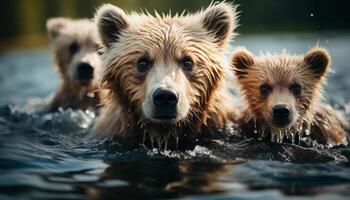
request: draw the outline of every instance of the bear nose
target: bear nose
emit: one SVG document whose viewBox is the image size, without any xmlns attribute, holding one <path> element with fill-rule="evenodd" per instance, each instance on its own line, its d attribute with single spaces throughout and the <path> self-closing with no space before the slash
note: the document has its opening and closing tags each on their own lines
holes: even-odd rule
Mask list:
<svg viewBox="0 0 350 200">
<path fill-rule="evenodd" d="M 77 78 L 80 79 L 86 80 L 88 79 L 92 79 L 93 75 L 93 68 L 90 64 L 85 62 L 82 62 L 78 64 L 77 69 Z"/>
<path fill-rule="evenodd" d="M 275 105 L 273 108 L 273 120 L 275 124 L 280 125 L 286 125 L 290 123 L 291 119 L 291 112 L 288 106 L 287 105 L 279 104 L 280 105 Z"/>
<path fill-rule="evenodd" d="M 158 108 L 167 109 L 176 107 L 176 105 L 178 101 L 178 96 L 173 92 L 169 90 L 163 89 L 157 89 L 153 94 L 153 101 L 154 105 Z"/>
</svg>

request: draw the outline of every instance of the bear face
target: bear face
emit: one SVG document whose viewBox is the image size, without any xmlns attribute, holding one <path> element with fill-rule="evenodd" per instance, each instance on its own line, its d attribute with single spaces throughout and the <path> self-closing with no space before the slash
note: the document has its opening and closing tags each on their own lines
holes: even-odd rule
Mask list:
<svg viewBox="0 0 350 200">
<path fill-rule="evenodd" d="M 49 103 L 42 110 L 42 112 L 50 112 L 55 111 L 60 107 L 64 108 L 83 109 L 95 109 L 99 103 L 99 98 L 96 89 L 96 84 L 94 81 L 94 77 L 97 69 L 100 67 L 101 63 L 98 53 L 96 52 L 97 42 L 97 26 L 91 21 L 86 19 L 76 20 L 65 18 L 52 18 L 47 21 L 47 30 L 49 38 L 51 41 L 52 51 L 54 59 L 54 66 L 61 79 L 61 82 L 55 93 Z"/>
<path fill-rule="evenodd" d="M 89 85 L 93 79 L 94 75 L 94 71 L 100 64 L 100 60 L 96 51 L 97 45 L 97 29 L 94 23 L 86 19 L 78 20 L 73 20 L 66 18 L 52 18 L 47 21 L 47 27 L 48 35 L 52 43 L 55 65 L 57 71 L 62 79 L 68 84 L 73 85 L 78 87 L 81 86 Z"/>
<path fill-rule="evenodd" d="M 300 133 L 303 129 L 308 134 L 311 124 L 314 105 L 319 103 L 319 97 L 321 96 L 322 88 L 326 80 L 325 75 L 329 70 L 331 61 L 328 52 L 324 49 L 316 47 L 308 51 L 305 56 L 292 56 L 285 53 L 274 55 L 269 54 L 258 57 L 254 57 L 250 52 L 243 48 L 236 50 L 232 56 L 232 62 L 237 79 L 248 105 L 247 118 L 252 119 L 258 123 L 263 132 L 268 128 L 271 133 L 272 140 L 279 139 L 282 134 L 282 139 L 284 134 L 296 132 Z"/>
<path fill-rule="evenodd" d="M 198 130 L 207 116 L 209 107 L 214 100 L 223 78 L 223 73 L 228 66 L 224 54 L 235 29 L 237 19 L 234 5 L 220 3 L 211 6 L 202 12 L 192 15 L 161 16 L 157 13 L 153 16 L 149 14 L 128 14 L 119 8 L 109 4 L 102 6 L 98 11 L 95 17 L 103 47 L 102 54 L 103 66 L 99 78 L 103 88 L 110 91 L 106 98 L 107 104 L 119 104 L 124 110 L 135 114 L 131 117 L 146 130 L 152 129 L 152 132 L 159 132 L 160 127 L 163 127 L 162 132 L 176 131 L 185 127 L 192 127 L 187 131 L 191 131 L 195 125 Z"/>
</svg>

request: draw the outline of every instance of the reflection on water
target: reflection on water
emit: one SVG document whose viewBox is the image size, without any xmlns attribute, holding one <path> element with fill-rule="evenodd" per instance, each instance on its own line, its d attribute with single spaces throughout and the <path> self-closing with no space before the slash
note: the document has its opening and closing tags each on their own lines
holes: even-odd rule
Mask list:
<svg viewBox="0 0 350 200">
<path fill-rule="evenodd" d="M 0 199 L 144 199 L 185 198 L 223 199 L 227 198 L 248 199 L 287 199 L 296 197 L 330 199 L 347 199 L 350 194 L 350 147 L 330 149 L 312 149 L 289 144 L 274 144 L 253 139 L 247 139 L 238 141 L 216 140 L 206 140 L 198 142 L 193 150 L 181 151 L 167 151 L 140 147 L 133 150 L 110 141 L 90 134 L 89 129 L 95 118 L 94 114 L 89 112 L 66 110 L 51 114 L 37 115 L 29 113 L 19 105 L 31 96 L 45 97 L 58 82 L 51 70 L 46 49 L 32 52 L 15 52 L 0 55 L 0 94 L 0 108 Z M 347 58 L 349 50 L 350 35 L 334 33 L 322 35 L 303 34 L 299 35 L 273 35 L 240 37 L 235 44 L 244 45 L 256 54 L 261 50 L 279 51 L 286 48 L 293 52 L 302 53 L 319 40 L 322 45 L 329 48 L 333 56 L 334 70 L 338 73 L 331 75 L 326 95 L 346 114 L 345 108 L 350 96 L 347 92 L 350 87 Z"/>
</svg>

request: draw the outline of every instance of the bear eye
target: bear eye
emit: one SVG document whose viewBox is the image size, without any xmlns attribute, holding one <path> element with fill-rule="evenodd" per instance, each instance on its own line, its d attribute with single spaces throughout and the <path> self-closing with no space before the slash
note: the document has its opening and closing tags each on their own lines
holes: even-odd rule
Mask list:
<svg viewBox="0 0 350 200">
<path fill-rule="evenodd" d="M 79 50 L 79 46 L 77 42 L 75 42 L 77 41 L 73 42 L 69 45 L 68 50 L 70 55 L 72 55 L 76 54 Z"/>
<path fill-rule="evenodd" d="M 183 58 L 182 58 L 180 62 L 181 62 L 181 65 L 183 69 L 188 71 L 192 71 L 194 63 L 193 65 L 193 63 L 192 59 L 190 57 L 186 56 Z"/>
<path fill-rule="evenodd" d="M 151 66 L 151 62 L 148 58 L 142 57 L 144 58 L 140 58 L 137 64 L 137 68 L 139 72 L 144 72 L 148 70 Z"/>
<path fill-rule="evenodd" d="M 272 88 L 270 85 L 265 83 L 266 84 L 262 84 L 260 87 L 260 93 L 262 96 L 266 96 L 271 92 Z"/>
<path fill-rule="evenodd" d="M 290 88 L 291 91 L 295 96 L 299 96 L 301 93 L 301 89 L 302 89 L 300 84 L 295 83 L 291 85 Z"/>
</svg>

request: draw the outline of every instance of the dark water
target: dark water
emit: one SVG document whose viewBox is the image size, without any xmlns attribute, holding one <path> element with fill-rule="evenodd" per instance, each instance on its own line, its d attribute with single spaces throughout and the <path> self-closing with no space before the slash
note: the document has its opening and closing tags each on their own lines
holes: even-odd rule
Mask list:
<svg viewBox="0 0 350 200">
<path fill-rule="evenodd" d="M 228 144 L 223 140 L 205 141 L 198 143 L 193 150 L 181 151 L 170 151 L 141 148 L 133 150 L 90 134 L 89 129 L 95 118 L 94 113 L 68 110 L 51 114 L 39 115 L 29 114 L 19 106 L 30 97 L 44 97 L 52 91 L 58 81 L 51 68 L 47 49 L 43 50 L 3 53 L 0 58 L 0 199 L 162 199 L 166 198 L 209 199 L 349 199 L 350 191 L 350 148 L 322 149 L 313 149 L 287 144 L 272 144 L 250 139 Z M 333 68 L 336 73 L 329 76 L 329 84 L 326 89 L 326 96 L 335 106 L 348 116 L 346 105 L 350 98 L 349 90 L 350 86 L 348 57 L 350 50 L 350 35 L 346 33 L 323 33 L 321 34 L 255 35 L 237 38 L 236 45 L 244 45 L 254 53 L 269 51 L 279 51 L 285 48 L 291 52 L 302 53 L 319 41 L 321 45 L 328 48 L 333 56 Z"/>
</svg>

